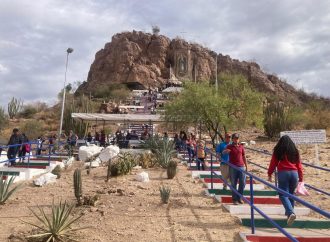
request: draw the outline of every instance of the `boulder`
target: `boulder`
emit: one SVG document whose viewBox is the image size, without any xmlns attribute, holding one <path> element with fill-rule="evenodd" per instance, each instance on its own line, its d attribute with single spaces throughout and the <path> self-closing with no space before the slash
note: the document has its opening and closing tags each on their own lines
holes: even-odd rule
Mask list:
<svg viewBox="0 0 330 242">
<path fill-rule="evenodd" d="M 101 152 L 103 148 L 95 145 L 91 145 L 89 146 L 81 146 L 79 149 L 79 159 L 84 162 L 89 158 L 90 158 L 95 155 Z"/>
</svg>

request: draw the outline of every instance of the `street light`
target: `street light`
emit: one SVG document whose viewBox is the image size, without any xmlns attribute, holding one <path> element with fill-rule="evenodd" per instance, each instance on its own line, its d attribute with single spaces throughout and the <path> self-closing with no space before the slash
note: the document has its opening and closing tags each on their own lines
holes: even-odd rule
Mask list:
<svg viewBox="0 0 330 242">
<path fill-rule="evenodd" d="M 72 48 L 68 48 L 66 52 L 67 52 L 66 65 L 65 72 L 65 76 L 63 92 L 62 104 L 61 115 L 60 124 L 59 136 L 58 138 L 60 142 L 60 139 L 62 132 L 63 119 L 64 109 L 65 100 L 66 90 L 66 77 L 67 73 L 68 61 L 69 54 L 73 52 L 73 49 Z"/>
</svg>

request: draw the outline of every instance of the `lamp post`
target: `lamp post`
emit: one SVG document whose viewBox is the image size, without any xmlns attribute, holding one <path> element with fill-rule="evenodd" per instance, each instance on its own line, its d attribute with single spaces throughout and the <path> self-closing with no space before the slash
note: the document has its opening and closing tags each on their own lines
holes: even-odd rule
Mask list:
<svg viewBox="0 0 330 242">
<path fill-rule="evenodd" d="M 63 119 L 64 111 L 65 98 L 66 92 L 66 77 L 67 73 L 68 61 L 69 54 L 73 52 L 73 49 L 72 48 L 68 48 L 66 52 L 67 52 L 66 61 L 65 76 L 63 92 L 62 104 L 61 115 L 60 124 L 59 135 L 58 139 L 60 142 L 60 139 L 62 132 Z"/>
<path fill-rule="evenodd" d="M 216 76 L 215 84 L 216 88 L 216 91 L 218 91 L 218 84 L 217 69 L 217 55 L 216 53 L 215 63 L 216 67 L 215 65 L 215 70 L 216 74 L 215 72 Z"/>
</svg>

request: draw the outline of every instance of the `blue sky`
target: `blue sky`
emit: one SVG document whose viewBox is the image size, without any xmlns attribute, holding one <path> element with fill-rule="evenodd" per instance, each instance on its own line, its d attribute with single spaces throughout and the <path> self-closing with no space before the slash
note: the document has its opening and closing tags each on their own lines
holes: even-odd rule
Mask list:
<svg viewBox="0 0 330 242">
<path fill-rule="evenodd" d="M 25 103 L 37 101 L 42 101 L 51 104 L 55 104 L 57 93 L 63 88 L 66 53 L 66 48 L 71 47 L 75 50 L 69 57 L 67 81 L 71 83 L 86 80 L 90 66 L 94 59 L 95 53 L 111 40 L 112 35 L 124 31 L 140 30 L 151 32 L 151 25 L 159 25 L 162 34 L 172 38 L 179 36 L 192 42 L 196 42 L 215 51 L 240 60 L 255 61 L 268 73 L 275 73 L 297 88 L 301 88 L 330 98 L 330 1 L 318 0 L 309 1 L 259 0 L 248 1 L 244 0 L 167 0 L 162 1 L 132 0 L 111 1 L 102 0 L 0 0 L 0 83 L 1 87 L 0 106 L 6 107 L 11 97 L 21 98 Z"/>
</svg>

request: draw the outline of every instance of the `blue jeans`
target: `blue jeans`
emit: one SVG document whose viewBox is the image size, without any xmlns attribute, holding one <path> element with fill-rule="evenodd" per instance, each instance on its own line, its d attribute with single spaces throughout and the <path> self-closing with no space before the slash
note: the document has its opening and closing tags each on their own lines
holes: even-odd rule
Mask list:
<svg viewBox="0 0 330 242">
<path fill-rule="evenodd" d="M 298 182 L 298 172 L 294 170 L 292 171 L 279 171 L 278 174 L 278 187 L 283 190 L 291 194 L 293 194 L 297 186 Z M 294 200 L 284 195 L 279 193 L 279 198 L 281 201 L 285 209 L 285 215 L 289 216 L 294 213 Z"/>
<path fill-rule="evenodd" d="M 245 171 L 245 167 L 236 167 L 239 169 L 235 169 L 231 167 L 230 168 L 230 176 L 231 186 L 235 189 L 237 190 L 237 183 L 239 184 L 238 188 L 238 192 L 242 195 L 244 190 L 246 181 L 246 177 L 244 173 L 241 171 Z M 238 195 L 232 191 L 232 198 L 233 202 L 237 201 L 241 200 L 240 199 L 239 195 Z"/>
</svg>

